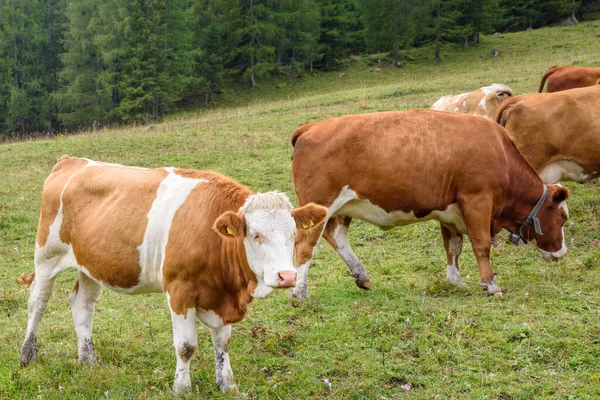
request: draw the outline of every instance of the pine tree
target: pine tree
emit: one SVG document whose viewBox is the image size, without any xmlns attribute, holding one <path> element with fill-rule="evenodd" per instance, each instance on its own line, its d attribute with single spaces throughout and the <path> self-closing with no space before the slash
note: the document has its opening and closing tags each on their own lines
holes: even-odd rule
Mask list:
<svg viewBox="0 0 600 400">
<path fill-rule="evenodd" d="M 333 68 L 342 60 L 348 57 L 349 54 L 358 53 L 365 50 L 365 43 L 363 39 L 363 26 L 358 4 L 358 0 L 317 0 L 317 4 L 320 6 L 321 14 L 321 31 L 319 40 L 322 50 L 323 56 L 321 60 L 321 66 L 327 69 Z"/>
<path fill-rule="evenodd" d="M 361 0 L 361 7 L 365 29 L 366 38 L 370 48 L 377 51 L 386 50 L 391 52 L 393 59 L 393 65 L 397 65 L 399 61 L 399 49 L 409 47 L 414 43 L 418 31 L 421 27 L 419 22 L 422 21 L 421 14 L 423 10 L 420 6 L 422 0 L 379 0 L 376 2 L 369 0 Z"/>
<path fill-rule="evenodd" d="M 57 88 L 56 73 L 59 67 L 58 54 L 61 48 L 60 44 L 62 21 L 61 16 L 63 4 L 62 0 L 6 0 L 0 4 L 0 34 L 4 45 L 0 47 L 0 69 L 3 79 L 0 83 L 0 103 L 6 108 L 0 121 L 4 135 L 14 132 L 21 134 L 32 132 L 48 131 L 54 129 L 54 108 L 49 94 Z"/>
<path fill-rule="evenodd" d="M 59 110 L 58 116 L 65 129 L 76 129 L 88 126 L 102 126 L 110 121 L 110 111 L 114 107 L 113 96 L 114 83 L 110 83 L 110 65 L 114 60 L 105 60 L 100 48 L 100 43 L 106 39 L 105 28 L 107 23 L 99 17 L 100 9 L 96 0 L 69 1 L 66 12 L 67 24 L 68 28 L 64 40 L 65 51 L 62 55 L 63 68 L 59 75 L 61 83 L 61 87 L 54 96 Z"/>
<path fill-rule="evenodd" d="M 273 41 L 276 49 L 276 67 L 279 69 L 284 62 L 290 65 L 290 80 L 292 80 L 295 73 L 301 72 L 304 67 L 301 62 L 306 61 L 312 72 L 312 64 L 319 56 L 318 38 L 319 30 L 319 14 L 314 0 L 284 0 L 280 1 L 276 1 L 273 7 L 276 30 Z"/>
<path fill-rule="evenodd" d="M 242 75 L 242 79 L 251 87 L 256 86 L 256 78 L 264 75 L 273 70 L 275 66 L 275 47 L 272 43 L 277 30 L 274 20 L 274 10 L 268 5 L 266 0 L 229 0 L 226 4 L 230 11 L 226 29 L 229 33 L 229 46 L 235 67 Z"/>
</svg>

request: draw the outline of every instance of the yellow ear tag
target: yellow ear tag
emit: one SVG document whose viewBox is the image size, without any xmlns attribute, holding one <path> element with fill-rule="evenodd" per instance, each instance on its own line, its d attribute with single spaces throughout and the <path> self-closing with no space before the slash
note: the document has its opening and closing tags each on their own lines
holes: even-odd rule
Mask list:
<svg viewBox="0 0 600 400">
<path fill-rule="evenodd" d="M 228 234 L 233 236 L 235 235 L 235 231 L 229 226 L 226 226 L 226 230 Z"/>
<path fill-rule="evenodd" d="M 308 229 L 309 227 L 309 225 L 308 224 L 304 224 L 303 222 L 302 226 L 304 229 Z"/>
<path fill-rule="evenodd" d="M 313 227 L 314 225 L 314 223 L 312 219 L 310 221 L 310 227 Z"/>
</svg>

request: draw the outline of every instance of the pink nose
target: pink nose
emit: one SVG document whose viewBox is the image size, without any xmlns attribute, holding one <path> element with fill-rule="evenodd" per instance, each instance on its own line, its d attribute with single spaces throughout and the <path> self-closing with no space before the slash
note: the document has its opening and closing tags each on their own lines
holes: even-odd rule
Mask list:
<svg viewBox="0 0 600 400">
<path fill-rule="evenodd" d="M 283 271 L 278 273 L 278 287 L 285 288 L 291 287 L 295 286 L 296 280 L 296 276 L 297 276 L 296 272 L 290 271 Z"/>
</svg>

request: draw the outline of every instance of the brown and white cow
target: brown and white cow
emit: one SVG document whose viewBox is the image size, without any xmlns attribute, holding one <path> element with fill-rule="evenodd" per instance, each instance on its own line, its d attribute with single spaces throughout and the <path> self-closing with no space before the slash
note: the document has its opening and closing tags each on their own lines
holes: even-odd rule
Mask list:
<svg viewBox="0 0 600 400">
<path fill-rule="evenodd" d="M 543 76 L 540 84 L 538 92 L 542 93 L 544 86 L 547 80 L 546 91 L 547 93 L 556 92 L 576 88 L 591 86 L 600 84 L 600 68 L 583 67 L 575 66 L 553 66 L 546 71 Z"/>
<path fill-rule="evenodd" d="M 585 181 L 600 177 L 600 85 L 589 87 L 574 89 L 553 93 L 536 93 L 517 96 L 503 103 L 496 116 L 496 121 L 506 128 L 513 137 L 516 145 L 523 155 L 547 183 L 555 183 L 561 180 Z"/>
<path fill-rule="evenodd" d="M 490 86 L 484 87 L 472 92 L 463 93 L 459 95 L 450 95 L 442 97 L 432 105 L 431 110 L 445 111 L 457 113 L 464 113 L 483 116 L 492 119 L 494 118 L 496 111 L 501 103 L 512 96 L 512 90 L 507 86 L 500 84 L 493 84 Z"/>
<path fill-rule="evenodd" d="M 22 277 L 25 283 L 31 283 L 27 332 L 21 355 L 22 366 L 37 358 L 37 337 L 38 327 L 48 302 L 56 275 L 69 268 L 78 269 L 77 282 L 69 299 L 78 340 L 79 361 L 93 365 L 96 361 L 92 337 L 92 322 L 95 302 L 102 287 L 124 294 L 166 292 L 172 318 L 174 342 L 177 362 L 174 384 L 175 393 L 188 391 L 191 387 L 189 370 L 190 360 L 198 344 L 195 322 L 197 318 L 210 328 L 215 353 L 217 385 L 224 391 L 236 389 L 228 355 L 231 325 L 245 318 L 248 305 L 254 297 L 263 298 L 275 289 L 294 286 L 296 279 L 293 256 L 294 237 L 297 230 L 302 230 L 303 237 L 308 237 L 316 224 L 322 226 L 327 210 L 312 203 L 294 210 L 285 194 L 274 192 L 253 194 L 249 189 L 222 175 L 212 172 L 170 168 L 154 169 L 137 168 L 97 162 L 86 159 L 63 157 L 58 161 L 44 185 L 39 226 L 37 231 L 34 274 Z"/>
<path fill-rule="evenodd" d="M 440 222 L 447 259 L 447 279 L 457 285 L 462 285 L 457 260 L 461 252 L 463 233 L 469 236 L 478 264 L 481 284 L 489 294 L 502 294 L 490 265 L 490 239 L 502 229 L 512 232 L 513 242 L 534 241 L 544 259 L 555 260 L 567 255 L 562 227 L 569 216 L 565 201 L 569 190 L 557 185 L 545 186 L 538 174 L 520 154 L 508 133 L 494 121 L 471 115 L 421 110 L 343 116 L 300 125 L 290 138 L 293 146 L 292 177 L 299 204 L 317 203 L 328 207 L 330 218 L 322 234 L 346 263 L 358 286 L 368 289 L 370 281 L 363 265 L 350 247 L 347 232 L 352 218 L 358 218 L 385 229 L 433 219 Z M 307 297 L 307 275 L 313 249 L 305 246 L 297 249 L 298 282 L 293 292 L 296 297 Z"/>
</svg>

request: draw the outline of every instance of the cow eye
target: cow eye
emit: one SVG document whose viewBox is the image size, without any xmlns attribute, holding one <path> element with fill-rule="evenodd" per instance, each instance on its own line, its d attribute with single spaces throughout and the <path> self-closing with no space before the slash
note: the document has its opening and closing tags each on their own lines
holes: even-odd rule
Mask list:
<svg viewBox="0 0 600 400">
<path fill-rule="evenodd" d="M 260 244 L 262 244 L 263 240 L 262 236 L 260 234 L 256 233 L 255 232 L 252 236 L 254 240 L 258 242 Z"/>
</svg>

